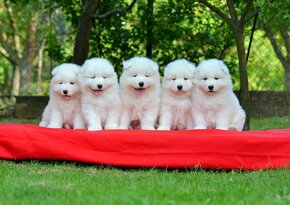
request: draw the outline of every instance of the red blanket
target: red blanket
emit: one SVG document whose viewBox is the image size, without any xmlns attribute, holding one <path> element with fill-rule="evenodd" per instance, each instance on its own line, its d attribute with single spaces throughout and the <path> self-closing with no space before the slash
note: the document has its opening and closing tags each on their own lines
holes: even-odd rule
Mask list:
<svg viewBox="0 0 290 205">
<path fill-rule="evenodd" d="M 118 166 L 141 167 L 182 168 L 193 168 L 197 167 L 204 168 L 236 169 L 247 170 L 270 169 L 289 167 L 290 163 L 290 129 L 259 131 L 246 131 L 242 132 L 215 130 L 166 131 L 118 130 L 110 130 L 90 132 L 83 130 L 75 130 L 53 129 L 43 128 L 35 125 L 7 124 L 0 124 L 0 158 L 12 160 L 36 159 L 47 160 L 65 160 Z"/>
</svg>

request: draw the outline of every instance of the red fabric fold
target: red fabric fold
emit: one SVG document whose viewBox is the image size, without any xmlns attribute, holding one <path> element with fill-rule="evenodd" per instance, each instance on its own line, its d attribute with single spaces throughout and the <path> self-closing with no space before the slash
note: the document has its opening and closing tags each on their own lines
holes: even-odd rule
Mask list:
<svg viewBox="0 0 290 205">
<path fill-rule="evenodd" d="M 90 132 L 83 130 L 76 130 L 54 129 L 43 128 L 36 125 L 12 124 L 0 124 L 0 159 L 17 160 L 37 159 L 42 160 L 63 160 L 119 166 L 140 167 L 181 168 L 194 168 L 196 167 L 210 169 L 233 169 L 248 170 L 271 169 L 289 167 L 290 163 L 290 129 L 271 130 L 261 131 L 246 131 L 242 132 L 215 130 L 162 131 L 130 130 L 107 130 Z"/>
</svg>

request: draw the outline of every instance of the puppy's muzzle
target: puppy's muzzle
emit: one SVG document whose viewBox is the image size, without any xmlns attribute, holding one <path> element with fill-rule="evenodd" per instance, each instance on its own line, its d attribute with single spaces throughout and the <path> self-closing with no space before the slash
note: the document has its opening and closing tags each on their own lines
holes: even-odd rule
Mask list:
<svg viewBox="0 0 290 205">
<path fill-rule="evenodd" d="M 98 84 L 97 86 L 99 90 L 100 89 L 102 88 L 102 84 Z"/>
<path fill-rule="evenodd" d="M 182 85 L 178 85 L 177 88 L 180 92 L 183 88 L 183 86 Z"/>
<path fill-rule="evenodd" d="M 68 90 L 63 90 L 63 94 L 66 95 L 68 94 Z"/>
</svg>

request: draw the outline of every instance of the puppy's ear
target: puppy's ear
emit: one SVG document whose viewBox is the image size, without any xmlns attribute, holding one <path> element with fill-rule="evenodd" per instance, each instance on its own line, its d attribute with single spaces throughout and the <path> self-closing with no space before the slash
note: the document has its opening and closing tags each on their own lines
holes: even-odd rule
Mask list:
<svg viewBox="0 0 290 205">
<path fill-rule="evenodd" d="M 59 66 L 58 66 L 54 68 L 51 72 L 52 75 L 55 75 L 59 70 Z"/>
<path fill-rule="evenodd" d="M 73 71 L 77 74 L 75 75 L 79 75 L 81 71 L 82 67 L 78 65 L 75 65 L 72 67 Z"/>
<path fill-rule="evenodd" d="M 220 61 L 222 73 L 223 71 L 226 75 L 230 75 L 228 67 L 225 65 L 223 61 Z"/>
<path fill-rule="evenodd" d="M 189 62 L 188 65 L 189 70 L 193 73 L 195 73 L 196 69 L 196 65 L 193 63 Z"/>
<path fill-rule="evenodd" d="M 195 67 L 194 72 L 194 76 L 196 76 L 200 71 L 201 63 L 200 63 Z"/>
<path fill-rule="evenodd" d="M 80 67 L 78 74 L 81 74 L 85 72 L 85 67 L 83 65 L 81 66 Z"/>
<path fill-rule="evenodd" d="M 81 74 L 85 72 L 87 65 L 87 60 L 79 67 L 79 70 L 78 74 Z"/>
<path fill-rule="evenodd" d="M 126 70 L 132 66 L 132 63 L 129 59 L 128 61 L 124 61 L 123 64 L 123 70 Z"/>
<path fill-rule="evenodd" d="M 151 68 L 156 72 L 160 71 L 159 70 L 159 67 L 157 63 L 151 60 L 150 65 L 151 63 Z"/>
</svg>

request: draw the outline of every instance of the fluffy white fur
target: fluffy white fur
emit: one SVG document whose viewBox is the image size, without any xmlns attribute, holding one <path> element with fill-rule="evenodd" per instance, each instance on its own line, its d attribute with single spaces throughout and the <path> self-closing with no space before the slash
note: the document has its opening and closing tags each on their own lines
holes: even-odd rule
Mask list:
<svg viewBox="0 0 290 205">
<path fill-rule="evenodd" d="M 123 105 L 119 129 L 129 129 L 131 128 L 136 129 L 140 128 L 143 130 L 154 130 L 158 115 L 160 102 L 160 77 L 157 63 L 145 57 L 134 57 L 124 62 L 123 63 L 123 71 L 120 78 L 120 92 Z M 140 122 L 140 126 L 137 127 L 131 126 L 135 121 Z"/>
<path fill-rule="evenodd" d="M 95 130 L 110 129 L 117 129 L 121 110 L 121 100 L 119 94 L 119 86 L 118 82 L 117 75 L 112 65 L 108 60 L 100 58 L 93 58 L 85 61 L 82 67 L 82 70 L 80 74 L 80 78 L 82 94 L 81 100 L 82 106 L 82 111 L 87 127 L 87 129 L 91 131 Z"/>
<path fill-rule="evenodd" d="M 193 102 L 193 109 L 192 109 L 194 124 L 195 124 L 194 129 L 200 129 L 213 128 L 225 130 L 234 130 L 241 131 L 243 128 L 245 120 L 245 112 L 241 107 L 237 98 L 232 90 L 232 84 L 231 77 L 229 71 L 227 67 L 221 60 L 213 59 L 203 61 L 198 65 L 194 79 Z"/>
<path fill-rule="evenodd" d="M 192 90 L 193 86 L 192 82 L 194 75 L 195 69 L 195 65 L 184 59 L 180 59 L 172 62 L 167 65 L 164 70 L 164 76 L 162 82 L 161 105 L 160 109 L 159 124 L 158 130 L 170 130 L 193 129 L 193 123 L 191 111 L 192 106 L 191 102 L 192 98 Z"/>
<path fill-rule="evenodd" d="M 48 104 L 44 110 L 42 117 L 42 120 L 39 125 L 44 127 L 55 128 L 69 128 L 80 129 L 84 128 L 84 124 L 80 109 L 80 101 L 81 93 L 78 78 L 78 74 L 80 70 L 80 66 L 73 64 L 67 64 L 62 64 L 56 67 L 52 71 L 52 77 L 50 85 L 50 98 Z"/>
</svg>

